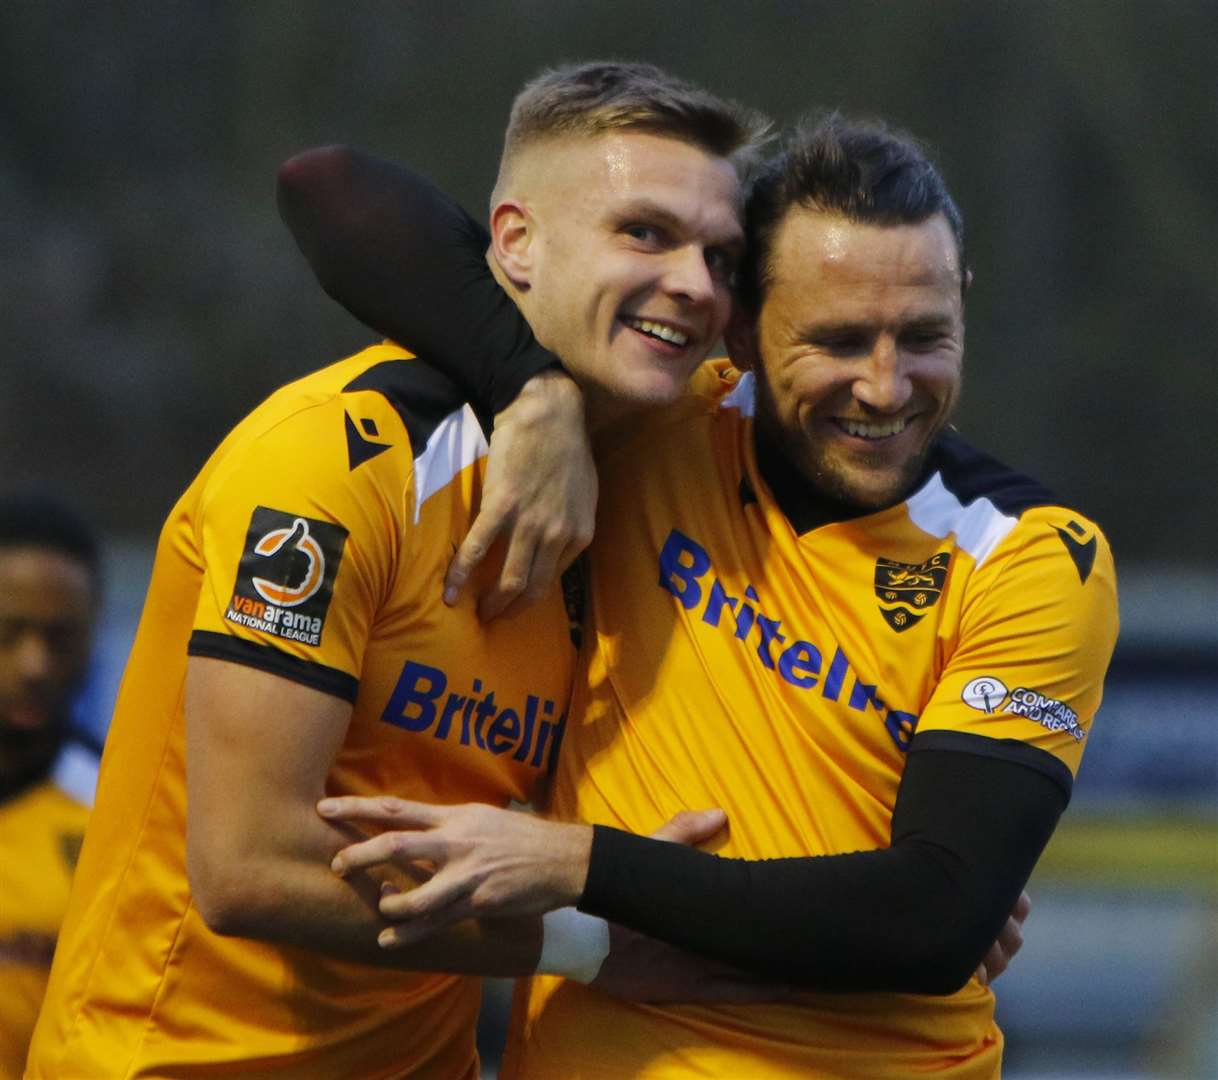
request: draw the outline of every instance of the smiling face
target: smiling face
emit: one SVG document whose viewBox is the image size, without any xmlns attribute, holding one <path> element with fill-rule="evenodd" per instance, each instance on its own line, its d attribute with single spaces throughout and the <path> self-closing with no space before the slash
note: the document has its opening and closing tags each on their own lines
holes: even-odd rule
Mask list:
<svg viewBox="0 0 1218 1080">
<path fill-rule="evenodd" d="M 932 442 L 948 422 L 960 395 L 964 332 L 958 248 L 947 220 L 939 213 L 917 224 L 882 225 L 854 222 L 842 216 L 794 206 L 778 227 L 771 246 L 768 285 L 755 327 L 739 321 L 730 334 L 733 357 L 758 373 L 758 433 L 778 446 L 819 492 L 865 509 L 880 509 L 903 499 L 920 470 Z"/>
<path fill-rule="evenodd" d="M 495 261 L 541 342 L 558 354 L 594 402 L 605 397 L 643 405 L 672 401 L 723 333 L 730 310 L 732 276 L 743 246 L 738 179 L 731 162 L 677 138 L 621 129 L 593 136 L 555 137 L 531 147 L 513 167 L 511 186 L 492 211 Z"/>
</svg>

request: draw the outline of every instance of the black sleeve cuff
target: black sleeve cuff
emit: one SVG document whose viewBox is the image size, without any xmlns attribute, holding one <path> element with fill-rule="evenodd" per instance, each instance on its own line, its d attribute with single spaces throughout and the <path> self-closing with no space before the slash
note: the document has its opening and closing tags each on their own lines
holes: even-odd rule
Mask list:
<svg viewBox="0 0 1218 1080">
<path fill-rule="evenodd" d="M 270 646 L 211 631 L 194 630 L 186 648 L 188 655 L 224 660 L 258 669 L 334 696 L 351 703 L 355 701 L 359 685 L 358 679 L 337 669 L 298 658 L 279 651 Z"/>
<path fill-rule="evenodd" d="M 1069 769 L 1062 761 L 1043 749 L 1018 740 L 990 738 L 972 733 L 938 730 L 915 734 L 907 753 L 930 750 L 942 750 L 967 753 L 1009 762 L 1037 771 L 1050 779 L 1059 787 L 1068 805 L 1072 794 L 1073 776 Z"/>
</svg>

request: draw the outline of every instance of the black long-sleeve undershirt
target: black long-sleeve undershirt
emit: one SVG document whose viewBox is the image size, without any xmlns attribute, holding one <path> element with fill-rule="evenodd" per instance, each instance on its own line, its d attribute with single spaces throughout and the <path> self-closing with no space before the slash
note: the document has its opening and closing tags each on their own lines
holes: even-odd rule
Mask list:
<svg viewBox="0 0 1218 1080">
<path fill-rule="evenodd" d="M 768 977 L 824 991 L 893 991 L 938 994 L 953 993 L 967 981 L 999 933 L 1066 804 L 1068 773 L 1047 754 L 1019 744 L 995 743 L 1012 751 L 1003 757 L 988 755 L 978 736 L 958 736 L 959 751 L 911 746 L 893 816 L 890 848 L 837 855 L 752 861 L 724 858 L 603 827 L 595 828 L 590 870 L 580 908 L 651 936 Z"/>
<path fill-rule="evenodd" d="M 526 320 L 491 275 L 484 259 L 490 236 L 464 209 L 427 179 L 410 170 L 352 148 L 336 146 L 306 151 L 281 165 L 278 175 L 279 211 L 326 292 L 367 325 L 407 347 L 457 381 L 478 410 L 492 416 L 508 405 L 532 376 L 560 362 L 537 342 Z"/>
<path fill-rule="evenodd" d="M 1055 758 L 1030 746 L 950 733 L 929 733 L 913 740 L 894 813 L 890 848 L 842 855 L 751 861 L 727 859 L 599 827 L 595 833 L 591 867 L 581 907 L 632 929 L 767 976 L 827 991 L 879 990 L 948 993 L 966 981 L 998 934 L 1069 798 L 1069 774 Z M 327 147 L 296 157 L 280 169 L 280 210 L 327 292 L 369 326 L 411 348 L 464 385 L 476 408 L 498 412 L 533 374 L 557 361 L 534 340 L 521 313 L 496 284 L 485 263 L 486 233 L 455 203 L 419 174 L 357 151 Z"/>
</svg>

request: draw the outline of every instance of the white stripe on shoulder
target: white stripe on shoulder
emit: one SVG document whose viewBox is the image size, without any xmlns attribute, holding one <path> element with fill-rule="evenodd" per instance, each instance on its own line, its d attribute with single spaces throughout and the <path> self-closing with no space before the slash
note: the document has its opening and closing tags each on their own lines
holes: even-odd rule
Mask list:
<svg viewBox="0 0 1218 1080">
<path fill-rule="evenodd" d="M 907 500 L 907 511 L 913 523 L 926 532 L 940 538 L 955 532 L 957 544 L 971 555 L 979 567 L 1017 524 L 1017 519 L 1003 514 L 988 498 L 980 497 L 967 504 L 963 503 L 944 486 L 940 472 L 936 472 L 921 489 Z"/>
<path fill-rule="evenodd" d="M 720 401 L 720 409 L 729 408 L 738 409 L 743 416 L 750 417 L 754 415 L 755 399 L 755 379 L 752 371 L 746 371 L 741 376 L 735 387 Z"/>
<path fill-rule="evenodd" d="M 429 497 L 443 488 L 462 470 L 487 454 L 488 444 L 472 408 L 466 404 L 442 420 L 430 436 L 425 451 L 414 460 L 415 490 L 415 504 L 414 523 L 418 522 L 423 504 Z"/>
<path fill-rule="evenodd" d="M 77 802 L 89 808 L 93 805 L 98 778 L 99 762 L 94 753 L 77 743 L 69 742 L 60 753 L 55 762 L 52 771 L 52 779 L 56 786 L 62 791 Z"/>
</svg>

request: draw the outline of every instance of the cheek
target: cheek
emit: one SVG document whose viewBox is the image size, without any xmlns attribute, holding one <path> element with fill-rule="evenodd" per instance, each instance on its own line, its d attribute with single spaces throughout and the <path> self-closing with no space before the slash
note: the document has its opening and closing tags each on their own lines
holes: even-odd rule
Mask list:
<svg viewBox="0 0 1218 1080">
<path fill-rule="evenodd" d="M 929 367 L 923 377 L 923 384 L 934 397 L 946 407 L 953 405 L 958 398 L 960 393 L 962 376 L 961 365 L 958 358 L 948 358 Z"/>
<path fill-rule="evenodd" d="M 732 314 L 732 307 L 733 303 L 731 291 L 726 287 L 722 287 L 717 292 L 714 318 L 713 335 L 716 339 L 722 338 L 726 330 Z"/>
<path fill-rule="evenodd" d="M 802 419 L 839 411 L 840 407 L 849 403 L 851 393 L 849 380 L 837 378 L 817 365 L 809 365 L 793 372 L 787 390 L 793 408 Z"/>
</svg>

